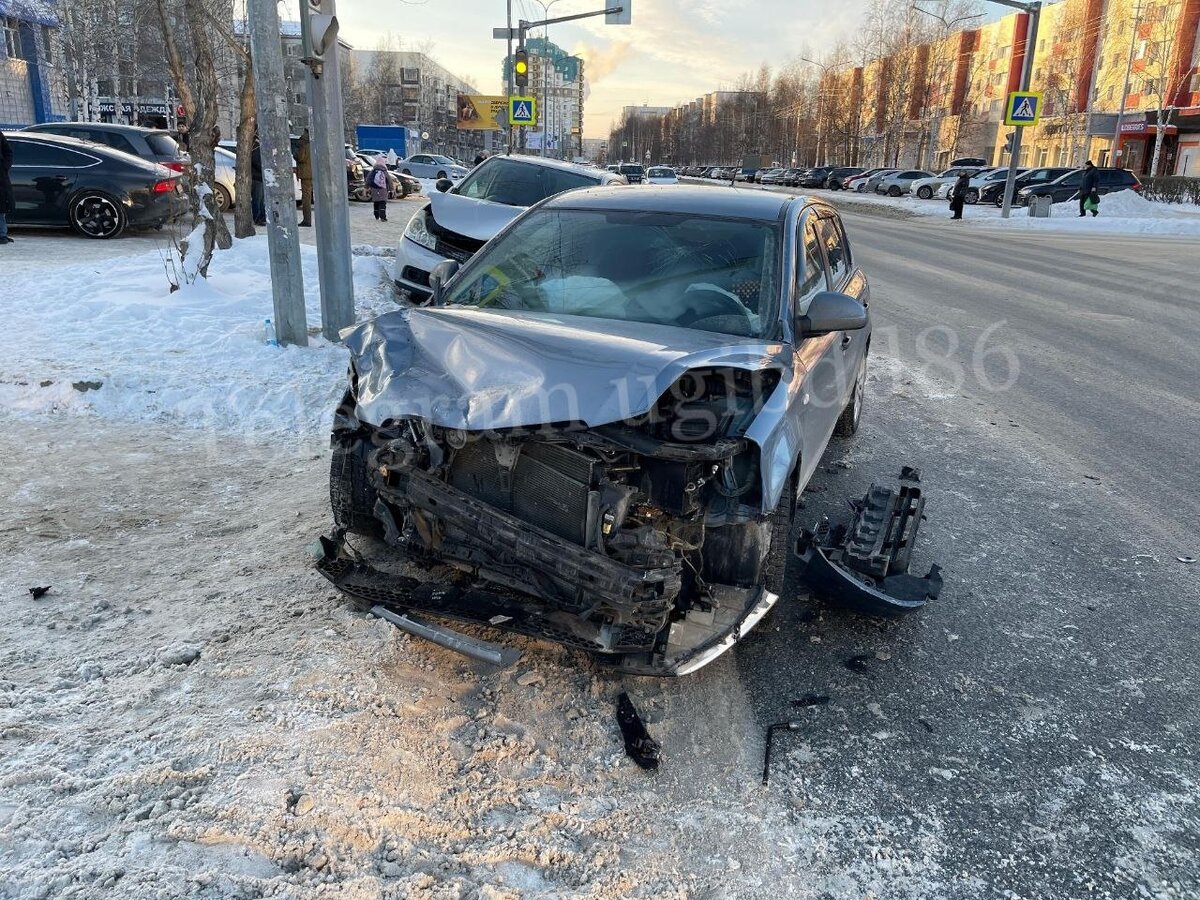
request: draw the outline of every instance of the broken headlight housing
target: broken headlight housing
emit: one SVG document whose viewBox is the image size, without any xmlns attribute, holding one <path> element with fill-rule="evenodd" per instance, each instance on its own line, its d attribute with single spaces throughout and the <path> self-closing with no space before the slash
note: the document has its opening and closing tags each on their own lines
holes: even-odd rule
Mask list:
<svg viewBox="0 0 1200 900">
<path fill-rule="evenodd" d="M 427 222 L 428 210 L 422 209 L 411 218 L 405 231 L 405 237 L 425 248 L 431 250 L 436 250 L 436 238 L 428 228 Z"/>
</svg>

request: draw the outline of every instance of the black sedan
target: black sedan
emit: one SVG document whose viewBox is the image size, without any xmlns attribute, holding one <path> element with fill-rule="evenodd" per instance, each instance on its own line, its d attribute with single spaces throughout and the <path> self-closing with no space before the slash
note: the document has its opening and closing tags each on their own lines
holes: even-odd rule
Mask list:
<svg viewBox="0 0 1200 900">
<path fill-rule="evenodd" d="M 1083 169 L 1076 169 L 1049 183 L 1034 185 L 1020 189 L 1017 194 L 1017 202 L 1022 205 L 1028 205 L 1031 198 L 1035 196 L 1050 196 L 1055 204 L 1078 198 L 1083 175 Z M 1131 170 L 1097 167 L 1097 193 L 1101 195 L 1127 189 L 1140 192 L 1143 186 Z"/>
<path fill-rule="evenodd" d="M 1051 167 L 1034 169 L 1020 173 L 1015 180 L 1015 192 L 1019 192 L 1022 188 L 1050 183 L 1075 170 L 1068 167 Z M 997 181 L 987 183 L 979 190 L 979 203 L 993 203 L 997 206 L 1002 206 L 1006 180 L 1002 179 Z M 1014 193 L 1014 199 L 1019 200 L 1019 194 Z"/>
<path fill-rule="evenodd" d="M 15 132 L 5 134 L 14 154 L 11 175 L 14 205 L 8 217 L 9 225 L 68 226 L 83 236 L 100 239 L 118 237 L 126 227 L 159 227 L 180 215 L 186 207 L 179 173 L 110 147 L 58 135 Z"/>
</svg>

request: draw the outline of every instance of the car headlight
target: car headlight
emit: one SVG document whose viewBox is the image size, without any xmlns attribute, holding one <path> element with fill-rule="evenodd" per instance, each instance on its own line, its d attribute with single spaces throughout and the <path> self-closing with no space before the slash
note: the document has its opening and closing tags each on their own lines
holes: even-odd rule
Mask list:
<svg viewBox="0 0 1200 900">
<path fill-rule="evenodd" d="M 429 230 L 427 224 L 427 209 L 422 209 L 411 218 L 405 231 L 405 237 L 430 250 L 436 250 L 436 238 Z"/>
</svg>

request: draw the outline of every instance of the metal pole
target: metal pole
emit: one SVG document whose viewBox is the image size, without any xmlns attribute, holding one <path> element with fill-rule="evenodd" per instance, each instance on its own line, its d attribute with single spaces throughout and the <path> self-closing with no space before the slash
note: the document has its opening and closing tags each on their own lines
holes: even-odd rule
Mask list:
<svg viewBox="0 0 1200 900">
<path fill-rule="evenodd" d="M 1143 10 L 1140 0 L 1135 9 L 1134 20 L 1131 27 L 1131 34 L 1124 85 L 1122 90 L 1121 101 L 1115 125 L 1113 143 L 1109 161 L 1109 166 L 1115 166 L 1117 162 L 1117 157 L 1120 153 L 1121 133 L 1122 122 L 1126 109 L 1126 104 L 1129 93 L 1136 40 Z"/>
<path fill-rule="evenodd" d="M 1020 91 L 1028 91 L 1031 82 L 1041 8 L 1041 2 L 1029 3 L 1026 9 L 1029 16 L 1026 39 L 1026 48 L 1021 78 Z M 1010 217 L 1012 200 L 1014 192 L 1017 166 L 1020 162 L 1023 127 L 1017 126 L 1015 132 L 1003 196 L 1002 217 L 1006 219 Z"/>
<path fill-rule="evenodd" d="M 306 78 L 308 96 L 312 111 L 311 148 L 313 167 L 315 222 L 323 336 L 333 342 L 338 341 L 340 331 L 354 323 L 355 317 L 342 99 L 339 41 L 335 38 L 331 47 L 325 50 L 321 76 L 317 77 L 310 68 Z M 301 9 L 303 45 L 306 57 L 312 56 L 312 37 L 307 10 Z M 310 9 L 321 14 L 336 15 L 335 0 L 306 0 Z"/>
<path fill-rule="evenodd" d="M 507 0 L 507 30 L 508 28 L 506 67 L 506 98 L 510 98 L 513 94 L 513 54 L 512 31 L 512 0 Z M 507 155 L 511 155 L 513 147 L 513 128 L 510 120 L 507 124 Z"/>
<path fill-rule="evenodd" d="M 307 345 L 307 327 L 292 174 L 293 163 L 287 124 L 282 49 L 276 0 L 249 0 L 247 5 L 252 63 L 255 77 L 257 104 L 256 110 L 267 214 L 267 230 L 276 336 L 281 344 Z"/>
</svg>

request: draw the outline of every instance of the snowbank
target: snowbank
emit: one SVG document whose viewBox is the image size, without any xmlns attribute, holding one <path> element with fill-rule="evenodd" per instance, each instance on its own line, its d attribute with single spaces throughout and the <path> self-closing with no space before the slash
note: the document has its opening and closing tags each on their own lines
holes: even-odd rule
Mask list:
<svg viewBox="0 0 1200 900">
<path fill-rule="evenodd" d="M 14 298 L 0 307 L 0 409 L 23 414 L 74 414 L 231 431 L 264 438 L 295 433 L 307 437 L 323 432 L 344 383 L 346 351 L 315 334 L 307 349 L 266 346 L 262 340 L 264 318 L 273 318 L 266 236 L 237 241 L 231 250 L 216 254 L 209 277 L 171 294 L 160 251 L 135 250 L 131 255 L 52 266 L 23 267 L 6 280 L 6 295 Z M 355 288 L 361 313 L 391 306 L 386 260 L 376 256 L 354 257 Z M 320 316 L 315 247 L 301 247 L 309 331 L 319 331 Z M 61 253 L 61 239 L 33 237 L 22 241 L 47 241 L 47 251 Z"/>
</svg>

